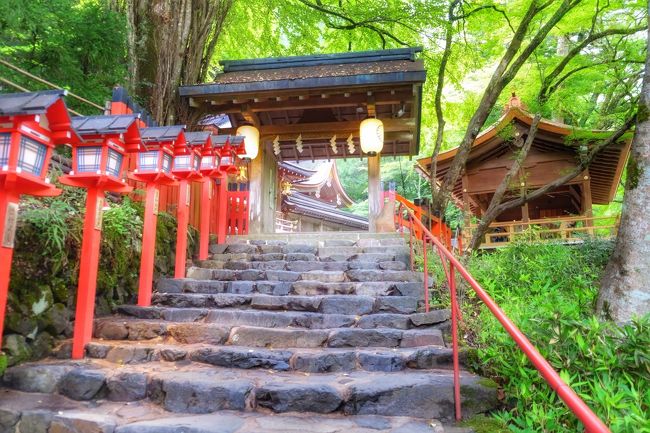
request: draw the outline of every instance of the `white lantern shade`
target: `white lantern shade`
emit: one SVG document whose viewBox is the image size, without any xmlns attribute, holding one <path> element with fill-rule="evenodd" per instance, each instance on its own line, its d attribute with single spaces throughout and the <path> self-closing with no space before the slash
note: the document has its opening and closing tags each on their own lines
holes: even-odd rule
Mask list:
<svg viewBox="0 0 650 433">
<path fill-rule="evenodd" d="M 374 118 L 369 118 L 362 121 L 360 125 L 360 143 L 362 151 L 370 156 L 374 156 L 381 152 L 383 148 L 384 138 L 384 128 L 381 120 Z"/>
<path fill-rule="evenodd" d="M 189 155 L 181 155 L 175 156 L 174 161 L 174 170 L 183 170 L 187 171 L 192 170 L 192 163 L 193 163 L 192 159 L 192 155 L 187 154 Z"/>
<path fill-rule="evenodd" d="M 100 170 L 101 164 L 102 146 L 84 146 L 76 148 L 77 166 L 76 172 L 80 173 L 85 172 L 95 173 Z"/>
<path fill-rule="evenodd" d="M 40 176 L 43 170 L 47 149 L 46 145 L 27 137 L 21 136 L 18 161 L 18 168 L 35 175 Z"/>
<path fill-rule="evenodd" d="M 166 153 L 163 153 L 162 166 L 162 171 L 166 173 L 170 173 L 172 169 L 172 165 L 173 161 L 172 156 Z"/>
<path fill-rule="evenodd" d="M 258 129 L 253 126 L 248 125 L 244 125 L 237 128 L 236 135 L 245 137 L 244 140 L 246 154 L 243 156 L 244 158 L 255 159 L 258 154 L 259 150 L 259 142 L 260 134 Z"/>
<path fill-rule="evenodd" d="M 123 155 L 113 149 L 108 149 L 108 157 L 106 167 L 106 173 L 114 177 L 119 178 L 122 171 L 123 159 Z"/>
<path fill-rule="evenodd" d="M 203 169 L 210 169 L 214 168 L 215 156 L 213 155 L 204 155 L 206 156 L 202 156 L 200 168 Z"/>
<path fill-rule="evenodd" d="M 9 153 L 11 137 L 11 133 L 0 133 L 0 168 L 8 165 Z"/>
<path fill-rule="evenodd" d="M 157 172 L 159 168 L 159 151 L 155 150 L 149 151 L 139 152 L 138 157 L 138 170 L 141 172 Z"/>
</svg>

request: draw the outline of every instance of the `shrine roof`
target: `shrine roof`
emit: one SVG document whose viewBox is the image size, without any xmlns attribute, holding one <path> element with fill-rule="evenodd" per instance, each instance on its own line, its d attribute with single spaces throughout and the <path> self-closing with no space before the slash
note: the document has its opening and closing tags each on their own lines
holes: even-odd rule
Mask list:
<svg viewBox="0 0 650 433">
<path fill-rule="evenodd" d="M 46 112 L 50 106 L 66 95 L 67 91 L 60 89 L 50 90 L 34 92 L 4 94 L 0 94 L 0 115 L 31 115 L 42 114 Z"/>
<path fill-rule="evenodd" d="M 141 129 L 141 134 L 143 142 L 162 141 L 173 141 L 177 139 L 184 131 L 185 127 L 184 125 L 175 125 L 171 126 L 160 126 L 144 128 Z"/>
<path fill-rule="evenodd" d="M 76 132 L 80 135 L 117 134 L 126 133 L 133 124 L 138 120 L 139 116 L 135 114 L 127 114 L 125 115 L 117 115 L 81 116 L 72 118 L 72 125 Z"/>
</svg>

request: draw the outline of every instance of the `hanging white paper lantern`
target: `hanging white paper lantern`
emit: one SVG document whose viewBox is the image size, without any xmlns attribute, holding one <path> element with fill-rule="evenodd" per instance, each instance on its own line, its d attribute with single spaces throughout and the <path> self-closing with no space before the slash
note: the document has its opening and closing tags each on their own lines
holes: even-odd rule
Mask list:
<svg viewBox="0 0 650 433">
<path fill-rule="evenodd" d="M 259 150 L 259 141 L 260 135 L 259 131 L 256 127 L 249 125 L 244 125 L 237 128 L 236 135 L 245 137 L 244 141 L 246 154 L 242 156 L 244 158 L 255 159 L 258 154 Z"/>
<path fill-rule="evenodd" d="M 362 121 L 360 125 L 360 143 L 362 151 L 370 156 L 375 156 L 383 150 L 384 134 L 384 130 L 382 121 L 375 118 L 369 118 Z"/>
</svg>

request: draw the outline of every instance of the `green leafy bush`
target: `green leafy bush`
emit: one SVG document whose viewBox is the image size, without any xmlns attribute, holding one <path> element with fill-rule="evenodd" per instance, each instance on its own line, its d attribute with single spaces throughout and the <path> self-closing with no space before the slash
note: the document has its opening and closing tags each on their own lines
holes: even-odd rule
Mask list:
<svg viewBox="0 0 650 433">
<path fill-rule="evenodd" d="M 470 260 L 470 271 L 507 314 L 528 337 L 542 354 L 581 397 L 609 425 L 613 432 L 650 432 L 650 392 L 650 316 L 624 326 L 599 321 L 593 315 L 600 277 L 611 251 L 611 242 L 589 241 L 581 245 L 569 246 L 554 244 L 529 244 L 521 242 L 500 250 L 474 257 Z M 478 349 L 475 370 L 498 381 L 505 391 L 505 409 L 495 416 L 506 422 L 512 432 L 582 432 L 579 422 L 550 388 L 488 310 L 468 291 L 463 303 L 465 332 L 470 336 L 470 343 Z"/>
<path fill-rule="evenodd" d="M 9 366 L 30 358 L 38 358 L 47 354 L 55 337 L 71 336 L 76 296 L 86 194 L 83 189 L 65 188 L 61 196 L 42 200 L 26 197 L 22 199 L 18 226 L 5 324 L 5 349 Z M 97 283 L 96 314 L 107 314 L 114 305 L 135 302 L 138 284 L 143 216 L 143 205 L 124 197 L 119 203 L 112 203 L 103 215 L 102 239 Z M 176 220 L 172 215 L 161 212 L 158 219 L 155 270 L 158 275 L 169 275 L 173 269 L 176 241 Z M 196 237 L 191 227 L 188 243 L 188 257 L 192 256 Z"/>
</svg>

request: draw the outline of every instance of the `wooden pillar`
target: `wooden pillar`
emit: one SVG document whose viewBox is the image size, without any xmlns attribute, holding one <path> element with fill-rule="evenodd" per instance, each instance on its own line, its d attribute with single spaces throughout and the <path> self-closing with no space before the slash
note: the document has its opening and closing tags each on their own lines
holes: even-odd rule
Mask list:
<svg viewBox="0 0 650 433">
<path fill-rule="evenodd" d="M 180 180 L 178 190 L 179 190 L 177 208 L 177 236 L 176 245 L 175 268 L 174 278 L 179 279 L 185 277 L 185 273 L 187 249 L 187 237 L 189 217 L 190 191 L 190 182 L 186 179 Z"/>
<path fill-rule="evenodd" d="M 582 192 L 582 196 L 581 211 L 582 215 L 588 218 L 592 218 L 593 214 L 592 207 L 592 199 L 589 170 L 585 170 L 583 173 Z M 592 227 L 592 220 L 585 220 L 585 227 Z M 589 229 L 588 233 L 593 236 L 593 229 Z"/>
<path fill-rule="evenodd" d="M 213 181 L 211 178 L 206 176 L 200 180 L 201 184 L 201 201 L 200 210 L 199 233 L 199 260 L 207 260 L 209 255 L 210 222 L 212 195 L 211 190 L 212 186 L 211 185 Z"/>
<path fill-rule="evenodd" d="M 159 200 L 159 185 L 153 182 L 149 182 L 146 186 L 145 207 L 143 229 L 141 258 L 138 297 L 138 305 L 145 307 L 151 305 L 152 289 L 155 256 L 156 240 L 156 231 Z"/>
<path fill-rule="evenodd" d="M 12 188 L 0 189 L 0 234 L 1 238 L 0 247 L 0 344 L 2 340 L 3 329 L 9 286 L 10 277 L 13 253 L 13 248 L 18 214 L 19 194 Z"/>
<path fill-rule="evenodd" d="M 254 234 L 263 233 L 262 210 L 264 198 L 262 189 L 264 172 L 263 171 L 263 152 L 261 148 L 258 156 L 253 160 L 251 160 L 248 169 L 249 191 L 249 233 Z"/>
<path fill-rule="evenodd" d="M 383 197 L 380 185 L 380 155 L 375 156 L 368 156 L 368 183 L 369 229 L 370 232 L 377 232 L 377 218 L 381 212 Z"/>
<path fill-rule="evenodd" d="M 72 354 L 72 359 L 82 359 L 84 355 L 85 345 L 90 342 L 92 335 L 99 255 L 101 242 L 102 212 L 104 197 L 104 191 L 97 188 L 89 188 L 87 193 L 82 242 L 81 257 L 78 285 Z"/>
<path fill-rule="evenodd" d="M 217 243 L 221 244 L 225 243 L 227 228 L 226 219 L 227 221 L 228 199 L 228 177 L 225 173 L 221 173 L 218 177 L 217 182 L 217 194 L 218 206 L 216 218 L 217 218 Z"/>
</svg>

